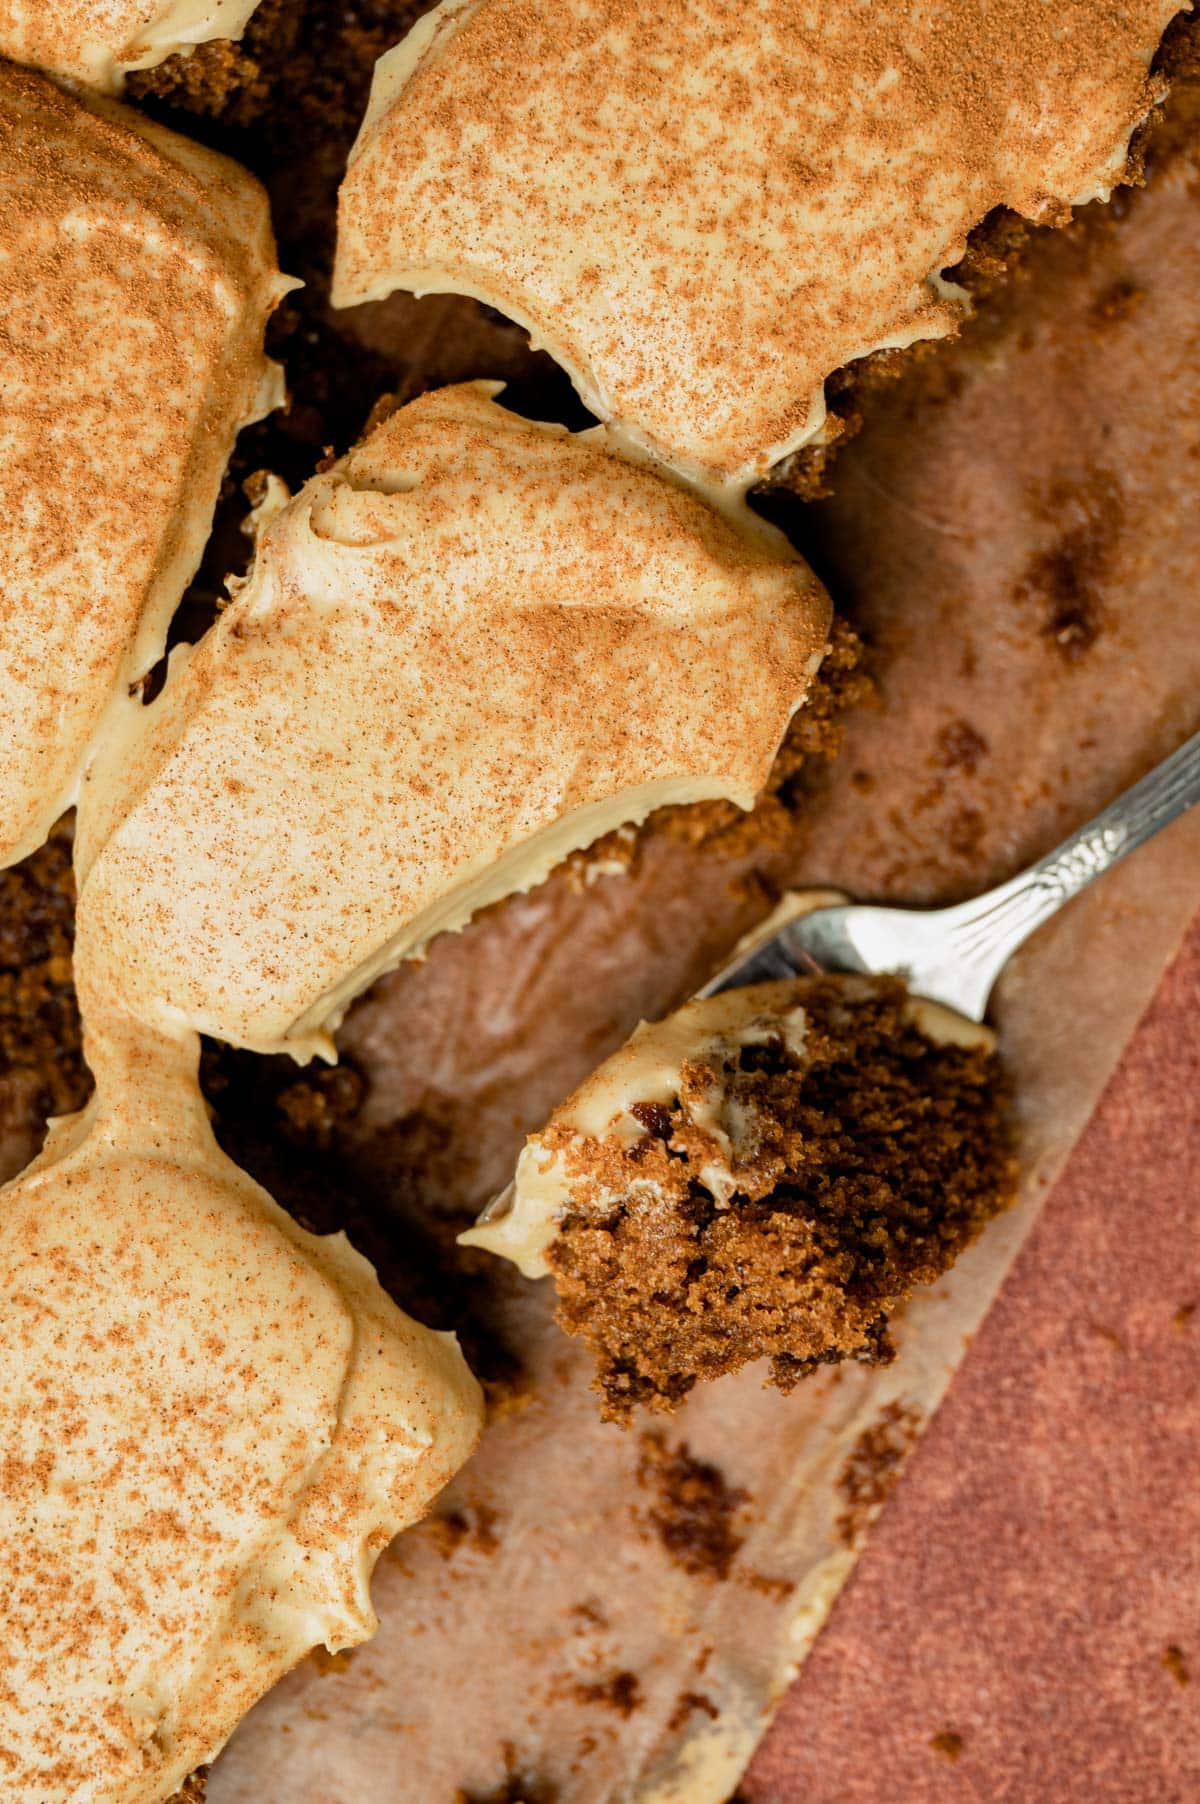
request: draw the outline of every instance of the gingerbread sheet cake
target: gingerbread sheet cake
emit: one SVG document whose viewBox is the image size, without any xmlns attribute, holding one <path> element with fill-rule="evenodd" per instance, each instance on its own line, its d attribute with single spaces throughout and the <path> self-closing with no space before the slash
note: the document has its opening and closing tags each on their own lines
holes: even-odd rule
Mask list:
<svg viewBox="0 0 1200 1804">
<path fill-rule="evenodd" d="M 527 895 L 501 900 L 371 987 L 336 1028 L 340 1064 L 325 1069 L 206 1042 L 199 1071 L 221 1146 L 309 1231 L 347 1229 L 394 1299 L 424 1326 L 455 1330 L 488 1398 L 490 1423 L 480 1454 L 378 1567 L 379 1637 L 360 1652 L 307 1660 L 251 1714 L 210 1773 L 194 1773 L 178 1799 L 240 1804 L 269 1791 L 357 1804 L 388 1798 L 725 1800 L 1042 1201 L 1188 915 L 1197 846 L 1192 822 L 1049 930 L 1005 979 L 997 1021 L 1020 1101 L 1018 1204 L 977 1238 L 1007 1180 L 999 1128 L 953 1221 L 916 1301 L 862 1315 L 860 1347 L 896 1358 L 819 1372 L 781 1397 L 748 1371 L 695 1394 L 667 1426 L 620 1431 L 597 1421 L 590 1360 L 554 1327 L 552 1286 L 521 1280 L 455 1237 L 510 1174 L 521 1142 L 634 1026 L 679 1004 L 786 886 L 835 883 L 858 894 L 919 903 L 953 899 L 1010 873 L 1185 736 L 1200 674 L 1185 614 L 1200 563 L 1188 476 L 1200 375 L 1200 345 L 1189 303 L 1197 279 L 1195 26 L 1170 31 L 1149 82 L 1174 81 L 1166 112 L 1134 140 L 1148 182 L 1078 216 L 1033 227 L 1001 211 L 976 230 L 954 278 L 979 309 L 955 340 L 857 359 L 829 377 L 827 423 L 755 496 L 826 580 L 840 613 L 825 660 L 752 812 L 724 800 L 662 809 L 576 853 Z M 285 366 L 292 406 L 241 432 L 203 561 L 171 629 L 174 642 L 199 638 L 251 556 L 242 527 L 269 470 L 297 488 L 401 404 L 447 381 L 500 377 L 518 413 L 584 427 L 589 419 L 563 373 L 520 329 L 471 297 L 393 295 L 339 312 L 330 305 L 336 183 L 366 106 L 372 69 L 418 10 L 384 1 L 351 8 L 262 0 L 239 42 L 213 42 L 124 79 L 125 97 L 160 122 L 238 158 L 268 187 L 283 267 L 307 279 L 271 321 L 266 349 Z M 33 856 L 0 875 L 0 1158 L 14 1174 L 35 1150 L 47 1117 L 79 1108 L 90 1092 L 71 977 L 74 899 L 68 817 Z M 562 1253 L 566 1311 L 585 1319 L 604 1260 Z M 962 1054 L 948 1094 L 977 1102 L 986 1059 Z M 754 1345 L 773 1352 L 786 1389 L 820 1354 Z M 769 1064 L 744 1073 L 751 1088 L 784 1081 Z M 463 1672 L 473 1675 L 469 1722 L 456 1709 Z M 649 1376 L 679 1402 L 666 1361 Z M 648 1130 L 665 1147 L 678 1121 Z M 626 1416 L 628 1384 L 608 1396 Z"/>
</svg>

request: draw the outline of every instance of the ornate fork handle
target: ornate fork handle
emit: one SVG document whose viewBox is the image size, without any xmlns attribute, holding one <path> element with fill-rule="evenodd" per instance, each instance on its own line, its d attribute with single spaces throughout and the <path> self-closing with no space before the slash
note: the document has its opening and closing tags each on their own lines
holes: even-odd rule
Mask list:
<svg viewBox="0 0 1200 1804">
<path fill-rule="evenodd" d="M 1196 734 L 1147 776 L 1033 866 L 993 890 L 954 907 L 928 911 L 846 904 L 838 899 L 780 920 L 772 917 L 742 943 L 732 961 L 714 976 L 701 994 L 809 970 L 900 974 L 917 994 L 945 1003 L 971 1019 L 982 1021 L 993 984 L 1014 951 L 1069 899 L 1200 799 L 1200 735 Z"/>
<path fill-rule="evenodd" d="M 957 956 L 994 976 L 1018 946 L 1062 905 L 1200 799 L 1200 735 L 1196 734 L 1129 790 L 1035 864 L 1005 884 L 966 904 L 939 912 L 945 930 Z"/>
</svg>

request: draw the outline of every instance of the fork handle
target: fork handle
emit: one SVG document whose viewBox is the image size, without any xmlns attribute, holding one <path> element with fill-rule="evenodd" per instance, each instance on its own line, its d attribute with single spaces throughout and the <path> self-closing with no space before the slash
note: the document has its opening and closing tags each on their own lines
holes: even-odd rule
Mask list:
<svg viewBox="0 0 1200 1804">
<path fill-rule="evenodd" d="M 958 956 L 972 965 L 983 988 L 982 1003 L 1010 955 L 1067 901 L 1200 800 L 1200 735 L 1199 731 L 1126 792 L 1036 863 L 1006 883 L 965 904 L 939 912 Z"/>
<path fill-rule="evenodd" d="M 702 997 L 729 988 L 809 971 L 892 972 L 901 975 L 918 994 L 940 1001 L 970 1019 L 982 1022 L 996 979 L 1016 949 L 1070 898 L 1200 800 L 1200 736 L 1198 732 L 1140 781 L 1041 860 L 1002 885 L 958 905 L 930 911 L 847 905 L 842 897 L 781 925 L 769 918 L 699 993 Z"/>
</svg>

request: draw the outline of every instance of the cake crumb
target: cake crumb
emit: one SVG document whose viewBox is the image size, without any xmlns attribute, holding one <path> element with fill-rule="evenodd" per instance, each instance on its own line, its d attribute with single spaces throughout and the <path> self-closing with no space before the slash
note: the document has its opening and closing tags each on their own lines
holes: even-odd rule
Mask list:
<svg viewBox="0 0 1200 1804">
<path fill-rule="evenodd" d="M 1121 542 L 1125 511 L 1122 485 L 1112 472 L 1093 468 L 1082 480 L 1056 480 L 1035 502 L 1035 508 L 1054 532 L 1049 546 L 1031 557 L 1015 589 L 1015 598 L 1020 605 L 1033 605 L 1041 615 L 1039 631 L 1069 665 L 1079 663 L 1097 642 L 1109 619 L 1103 592 Z"/>
<path fill-rule="evenodd" d="M 630 1670 L 622 1670 L 606 1680 L 593 1682 L 580 1681 L 573 1687 L 573 1694 L 580 1703 L 587 1705 L 598 1705 L 612 1710 L 625 1719 L 629 1718 L 641 1707 L 643 1700 L 639 1678 Z"/>
<path fill-rule="evenodd" d="M 868 1526 L 895 1488 L 904 1464 L 920 1432 L 924 1414 L 914 1405 L 895 1398 L 883 1408 L 876 1420 L 859 1435 L 839 1474 L 838 1491 L 843 1503 L 836 1525 L 839 1538 L 846 1547 L 857 1547 Z"/>
<path fill-rule="evenodd" d="M 1123 1337 L 1115 1330 L 1104 1324 L 1089 1319 L 1085 1324 L 1088 1330 L 1098 1338 L 1104 1341 L 1117 1351 L 1124 1354 L 1128 1352 L 1128 1346 Z"/>
<path fill-rule="evenodd" d="M 947 1729 L 934 1734 L 930 1739 L 929 1745 L 935 1751 L 951 1762 L 957 1762 L 964 1750 L 964 1740 L 961 1734 L 953 1730 Z"/>
<path fill-rule="evenodd" d="M 538 1779 L 518 1767 L 514 1745 L 506 1742 L 501 1749 L 506 1777 L 498 1785 L 483 1792 L 460 1787 L 453 1795 L 453 1804 L 558 1804 L 560 1794 L 558 1786 Z"/>
<path fill-rule="evenodd" d="M 706 1694 L 689 1690 L 682 1693 L 677 1701 L 667 1725 L 668 1734 L 678 1732 L 693 1715 L 702 1714 L 710 1720 L 718 1720 L 721 1711 Z"/>
<path fill-rule="evenodd" d="M 443 1559 L 449 1560 L 464 1546 L 491 1557 L 500 1547 L 500 1538 L 496 1531 L 499 1515 L 491 1506 L 479 1503 L 426 1518 L 422 1531 L 434 1544 Z"/>
<path fill-rule="evenodd" d="M 974 776 L 988 752 L 988 741 L 970 722 L 961 717 L 955 717 L 939 730 L 936 743 L 940 762 L 944 768 Z"/>
<path fill-rule="evenodd" d="M 641 1437 L 637 1482 L 654 1493 L 655 1500 L 645 1515 L 672 1560 L 690 1575 L 716 1581 L 726 1581 L 745 1539 L 733 1529 L 739 1511 L 751 1500 L 748 1491 L 730 1486 L 717 1465 L 694 1458 L 686 1441 L 670 1449 L 662 1433 L 646 1432 Z"/>
<path fill-rule="evenodd" d="M 1145 289 L 1128 278 L 1122 278 L 1113 282 L 1097 296 L 1090 309 L 1090 316 L 1095 325 L 1104 326 L 1123 322 L 1134 315 L 1145 298 Z"/>
<path fill-rule="evenodd" d="M 1161 1658 L 1163 1666 L 1168 1670 L 1178 1685 L 1182 1687 L 1190 1684 L 1191 1674 L 1183 1649 L 1178 1644 L 1168 1644 L 1163 1651 Z"/>
<path fill-rule="evenodd" d="M 741 1575 L 742 1582 L 761 1595 L 777 1601 L 782 1601 L 793 1594 L 796 1588 L 796 1582 L 779 1576 L 773 1576 L 757 1571 L 747 1571 Z"/>
</svg>

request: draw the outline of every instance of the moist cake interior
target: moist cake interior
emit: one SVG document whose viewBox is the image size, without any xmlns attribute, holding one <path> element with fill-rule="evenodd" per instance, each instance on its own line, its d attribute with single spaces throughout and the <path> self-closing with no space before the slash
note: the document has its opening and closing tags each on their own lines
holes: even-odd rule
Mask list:
<svg viewBox="0 0 1200 1804">
<path fill-rule="evenodd" d="M 581 1137 L 564 1121 L 537 1137 L 539 1153 L 561 1151 L 571 1195 L 548 1253 L 558 1290 L 558 1321 L 593 1349 L 604 1414 L 628 1422 L 635 1405 L 673 1409 L 695 1385 L 768 1357 L 772 1382 L 786 1391 L 818 1366 L 850 1358 L 873 1364 L 892 1358 L 887 1317 L 917 1286 L 933 1282 L 1016 1192 L 1006 1086 L 997 1055 L 989 1047 L 939 1043 L 911 1018 L 903 985 L 892 979 L 853 996 L 837 978 L 782 985 L 772 1009 L 804 1008 L 804 1048 L 795 1051 L 782 1035 L 684 1060 L 674 1101 L 632 1102 L 630 1110 L 645 1130 L 630 1143 L 617 1136 Z M 703 1122 L 718 1094 L 722 1117 L 744 1125 L 740 1141 L 719 1183 L 706 1175 L 714 1144 Z"/>
</svg>

